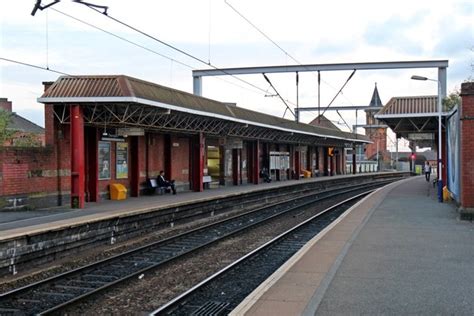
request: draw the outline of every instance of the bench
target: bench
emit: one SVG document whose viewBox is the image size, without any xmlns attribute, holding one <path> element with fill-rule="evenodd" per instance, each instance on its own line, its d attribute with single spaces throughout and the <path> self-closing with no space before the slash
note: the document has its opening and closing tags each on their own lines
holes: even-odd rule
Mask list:
<svg viewBox="0 0 474 316">
<path fill-rule="evenodd" d="M 147 193 L 148 194 L 152 195 L 153 194 L 156 192 L 160 195 L 162 195 L 167 192 L 166 191 L 167 187 L 159 187 L 158 184 L 157 180 L 152 178 L 150 178 L 146 180 L 145 185 L 145 189 Z"/>
<path fill-rule="evenodd" d="M 211 176 L 203 176 L 203 188 L 205 189 L 209 189 L 210 185 L 210 184 L 212 181 L 212 180 Z"/>
</svg>

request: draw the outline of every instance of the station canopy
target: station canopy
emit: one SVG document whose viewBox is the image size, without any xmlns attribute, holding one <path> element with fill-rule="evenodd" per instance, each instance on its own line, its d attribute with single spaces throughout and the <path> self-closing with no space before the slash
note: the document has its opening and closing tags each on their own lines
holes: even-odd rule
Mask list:
<svg viewBox="0 0 474 316">
<path fill-rule="evenodd" d="M 63 76 L 53 83 L 37 101 L 54 105 L 54 115 L 63 124 L 69 124 L 69 104 L 80 104 L 83 109 L 84 121 L 86 125 L 108 128 L 142 128 L 148 131 L 156 131 L 174 133 L 196 134 L 201 132 L 209 136 L 224 137 L 235 137 L 285 143 L 295 143 L 305 145 L 344 146 L 355 143 L 371 143 L 367 136 L 305 124 L 242 108 L 235 105 L 220 102 L 138 79 L 122 75 L 113 75 L 109 76 Z"/>
<path fill-rule="evenodd" d="M 386 124 L 397 134 L 397 137 L 403 137 L 412 140 L 433 140 L 438 130 L 438 120 L 439 116 L 438 107 L 438 96 L 405 96 L 403 97 L 392 97 L 389 101 L 374 117 Z M 450 114 L 446 111 L 442 111 L 442 119 Z"/>
</svg>

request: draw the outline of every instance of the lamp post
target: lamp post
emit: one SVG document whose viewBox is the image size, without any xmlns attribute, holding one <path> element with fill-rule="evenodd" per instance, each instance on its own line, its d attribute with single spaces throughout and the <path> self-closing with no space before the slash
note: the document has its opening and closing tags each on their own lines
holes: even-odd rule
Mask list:
<svg viewBox="0 0 474 316">
<path fill-rule="evenodd" d="M 426 77 L 414 75 L 410 79 L 417 80 L 427 81 L 432 81 L 437 82 L 438 86 L 438 164 L 437 168 L 438 180 L 437 187 L 438 185 L 438 198 L 439 202 L 443 202 L 443 197 L 442 192 L 443 188 L 442 171 L 442 112 L 441 89 L 441 84 L 439 80 L 434 79 L 430 79 Z"/>
</svg>

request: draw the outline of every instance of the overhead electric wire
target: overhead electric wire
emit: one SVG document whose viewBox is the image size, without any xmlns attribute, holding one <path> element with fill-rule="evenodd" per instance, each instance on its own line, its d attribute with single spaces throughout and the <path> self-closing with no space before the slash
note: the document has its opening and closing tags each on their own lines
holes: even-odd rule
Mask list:
<svg viewBox="0 0 474 316">
<path fill-rule="evenodd" d="M 223 1 L 227 5 L 236 13 L 262 35 L 272 43 L 286 55 L 292 59 L 295 62 L 309 71 L 309 69 L 299 61 L 290 54 L 283 48 L 259 28 L 240 12 L 234 7 L 226 0 Z M 318 70 L 318 82 L 322 82 L 330 87 L 334 90 L 338 90 L 337 89 L 324 80 L 322 80 L 320 76 Z M 346 96 L 341 93 L 342 88 L 338 93 L 339 95 L 340 93 L 352 104 L 354 103 L 346 97 Z M 320 96 L 319 91 L 318 93 L 318 99 Z"/>
<path fill-rule="evenodd" d="M 50 8 L 50 10 L 52 10 L 63 15 L 81 23 L 103 32 L 109 35 L 119 39 L 133 45 L 143 49 L 160 56 L 161 57 L 168 59 L 181 65 L 187 67 L 191 69 L 195 69 L 193 67 L 187 64 L 175 59 L 160 53 L 147 47 L 127 39 L 121 36 L 97 26 L 78 18 L 64 12 L 56 9 L 54 8 Z"/>
<path fill-rule="evenodd" d="M 230 76 L 237 80 L 238 80 L 260 91 L 265 93 L 265 90 L 247 81 L 228 73 L 224 70 L 193 55 L 185 51 L 159 39 L 156 37 L 149 34 L 118 19 L 113 17 L 108 14 L 104 14 L 97 9 L 86 4 L 82 2 L 76 2 L 85 5 L 92 10 L 102 15 L 104 15 L 108 18 L 116 22 L 141 34 L 146 37 L 147 37 L 164 45 L 171 49 L 172 49 L 188 57 L 222 72 L 222 73 Z"/>
<path fill-rule="evenodd" d="M 54 8 L 49 9 L 52 10 L 76 21 L 98 30 L 118 39 L 145 50 L 176 63 L 193 70 L 196 70 L 197 68 L 173 58 L 156 51 L 145 46 L 130 40 L 126 38 L 104 29 L 95 25 L 73 16 L 69 14 Z M 222 78 L 218 78 L 218 79 L 246 90 L 255 93 L 259 93 L 261 92 L 254 91 L 230 81 L 226 80 Z"/>
<path fill-rule="evenodd" d="M 2 57 L 0 57 L 0 60 L 8 61 L 9 62 L 19 64 L 21 65 L 30 67 L 47 71 L 53 72 L 58 74 L 70 76 L 75 76 L 70 74 L 55 70 L 48 67 L 44 67 L 35 65 L 28 63 L 10 59 Z"/>
<path fill-rule="evenodd" d="M 270 80 L 266 75 L 265 73 L 262 73 L 265 79 L 273 89 L 277 95 L 285 105 L 286 107 L 285 111 L 283 115 L 283 118 L 286 113 L 287 109 L 288 110 L 296 117 L 295 113 L 294 113 L 285 101 L 281 96 L 274 86 L 273 85 Z"/>
<path fill-rule="evenodd" d="M 324 115 L 324 114 L 329 107 L 330 107 L 337 97 L 342 91 L 347 84 L 351 79 L 355 73 L 356 72 L 355 68 L 352 73 L 350 75 L 346 81 L 336 94 L 328 105 L 324 110 L 322 114 L 320 115 Z"/>
</svg>

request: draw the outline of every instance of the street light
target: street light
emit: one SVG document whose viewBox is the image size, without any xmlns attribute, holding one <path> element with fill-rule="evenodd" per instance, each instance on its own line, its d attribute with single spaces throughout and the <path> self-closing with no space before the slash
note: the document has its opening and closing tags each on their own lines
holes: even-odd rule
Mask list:
<svg viewBox="0 0 474 316">
<path fill-rule="evenodd" d="M 439 202 L 443 202 L 443 197 L 442 192 L 443 188 L 442 171 L 442 113 L 441 90 L 441 84 L 439 80 L 434 79 L 430 79 L 426 77 L 416 75 L 412 75 L 411 79 L 416 80 L 428 81 L 432 81 L 437 82 L 438 86 L 438 165 L 437 169 L 438 177 L 438 198 Z"/>
</svg>

